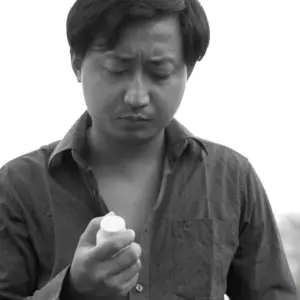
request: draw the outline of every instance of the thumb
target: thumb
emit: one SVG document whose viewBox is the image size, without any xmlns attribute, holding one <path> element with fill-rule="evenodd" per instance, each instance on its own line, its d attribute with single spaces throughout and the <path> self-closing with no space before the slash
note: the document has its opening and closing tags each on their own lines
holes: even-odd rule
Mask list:
<svg viewBox="0 0 300 300">
<path fill-rule="evenodd" d="M 103 217 L 98 217 L 91 220 L 85 230 L 81 236 L 79 240 L 78 246 L 89 246 L 91 247 L 96 245 L 96 235 L 98 231 L 100 228 L 100 223 L 103 218 L 104 217 L 103 215 Z M 111 212 L 106 215 L 105 216 L 114 215 L 116 213 L 112 212 Z"/>
</svg>

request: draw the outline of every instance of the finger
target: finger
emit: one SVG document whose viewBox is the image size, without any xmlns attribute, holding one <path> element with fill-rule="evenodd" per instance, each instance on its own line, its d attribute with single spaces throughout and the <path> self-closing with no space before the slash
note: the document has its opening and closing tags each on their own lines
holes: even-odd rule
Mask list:
<svg viewBox="0 0 300 300">
<path fill-rule="evenodd" d="M 124 285 L 139 273 L 140 273 L 141 267 L 141 262 L 139 258 L 138 261 L 130 267 L 122 272 L 115 275 L 111 277 L 111 281 L 116 285 Z"/>
<path fill-rule="evenodd" d="M 135 238 L 135 234 L 133 230 L 126 230 L 126 231 L 118 233 L 113 236 L 109 237 L 99 245 L 96 246 L 92 249 L 91 250 L 90 255 L 94 258 L 99 260 L 102 261 L 110 259 L 113 255 L 127 247 L 133 242 Z"/>
<path fill-rule="evenodd" d="M 109 271 L 110 269 L 109 275 L 114 275 L 122 272 L 126 270 L 136 263 L 139 259 L 142 251 L 140 245 L 134 242 L 133 243 L 121 252 L 119 253 L 115 256 L 108 262 L 110 266 Z"/>
<path fill-rule="evenodd" d="M 133 278 L 123 285 L 121 293 L 121 296 L 124 296 L 128 294 L 132 289 L 132 288 L 136 286 L 139 276 L 139 274 L 136 274 Z"/>
<path fill-rule="evenodd" d="M 100 223 L 103 218 L 104 217 L 98 217 L 91 220 L 85 230 L 82 234 L 79 241 L 78 245 L 93 245 L 93 247 L 96 243 L 96 235 L 98 231 L 100 228 Z M 113 214 L 115 213 L 111 212 L 106 215 L 109 215 Z"/>
</svg>

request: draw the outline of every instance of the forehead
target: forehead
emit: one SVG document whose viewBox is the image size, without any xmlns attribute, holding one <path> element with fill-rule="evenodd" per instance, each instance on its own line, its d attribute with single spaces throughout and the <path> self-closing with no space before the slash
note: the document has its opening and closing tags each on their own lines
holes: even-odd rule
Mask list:
<svg viewBox="0 0 300 300">
<path fill-rule="evenodd" d="M 182 43 L 179 23 L 176 18 L 172 17 L 152 21 L 148 21 L 144 23 L 140 23 L 130 26 L 124 30 L 120 39 L 114 50 L 112 52 L 117 54 L 126 55 L 134 57 L 140 56 L 147 57 L 160 56 L 168 54 L 181 58 L 182 52 Z"/>
</svg>

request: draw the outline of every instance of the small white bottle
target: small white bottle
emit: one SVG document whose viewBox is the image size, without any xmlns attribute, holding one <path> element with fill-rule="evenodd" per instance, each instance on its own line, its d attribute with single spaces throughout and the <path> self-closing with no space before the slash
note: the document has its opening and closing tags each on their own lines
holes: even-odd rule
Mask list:
<svg viewBox="0 0 300 300">
<path fill-rule="evenodd" d="M 97 246 L 107 238 L 114 235 L 115 234 L 126 230 L 125 220 L 121 217 L 113 214 L 109 214 L 105 216 L 101 220 L 100 224 L 100 228 L 97 233 L 96 238 Z"/>
</svg>

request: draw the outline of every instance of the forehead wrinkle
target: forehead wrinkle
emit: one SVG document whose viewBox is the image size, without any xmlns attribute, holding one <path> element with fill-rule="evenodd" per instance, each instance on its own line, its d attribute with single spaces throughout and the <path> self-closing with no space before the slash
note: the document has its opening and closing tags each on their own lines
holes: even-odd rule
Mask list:
<svg viewBox="0 0 300 300">
<path fill-rule="evenodd" d="M 125 61 L 139 61 L 150 60 L 153 58 L 166 58 L 171 57 L 176 60 L 180 60 L 182 55 L 181 48 L 181 36 L 177 21 L 173 19 L 164 19 L 166 20 L 145 23 L 140 26 L 131 27 L 127 27 L 124 31 L 116 47 L 111 52 L 115 54 L 115 58 Z"/>
<path fill-rule="evenodd" d="M 151 46 L 147 47 L 143 47 L 143 45 L 140 47 L 135 47 L 135 42 L 134 44 L 128 43 L 119 45 L 116 49 L 112 51 L 110 56 L 114 56 L 116 58 L 123 60 L 143 60 L 148 59 L 169 58 L 176 59 L 177 56 L 174 45 L 164 44 L 166 43 L 160 43 L 154 42 Z"/>
<path fill-rule="evenodd" d="M 138 56 L 127 56 L 111 54 L 110 56 L 108 53 L 107 57 L 113 59 L 115 59 L 123 63 L 130 63 L 134 62 L 135 63 L 139 62 L 146 63 L 167 62 L 176 63 L 177 60 L 175 56 L 173 55 L 167 54 L 150 56 L 144 55 L 142 51 L 141 51 L 136 55 Z"/>
</svg>

